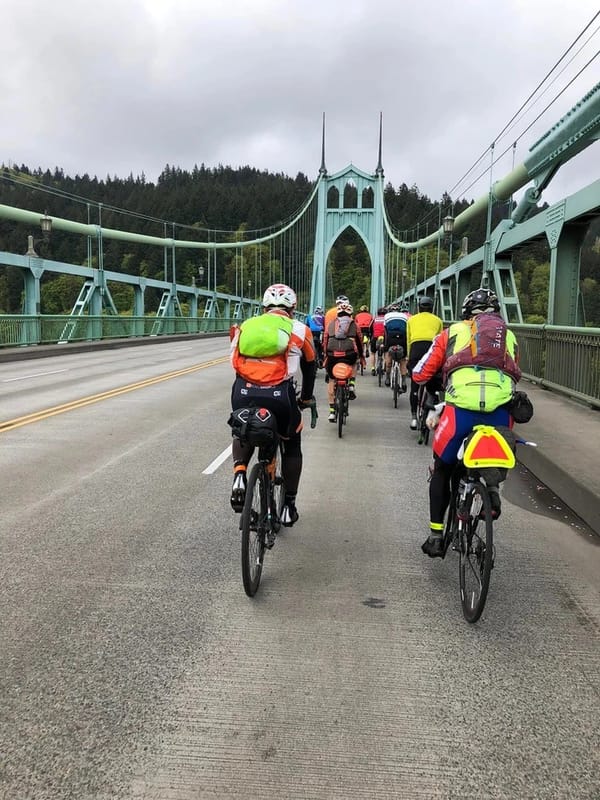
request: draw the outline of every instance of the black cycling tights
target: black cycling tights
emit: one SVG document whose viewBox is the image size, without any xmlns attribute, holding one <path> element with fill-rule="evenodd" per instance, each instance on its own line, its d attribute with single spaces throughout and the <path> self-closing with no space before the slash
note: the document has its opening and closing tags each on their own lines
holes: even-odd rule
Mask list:
<svg viewBox="0 0 600 800">
<path fill-rule="evenodd" d="M 294 434 L 287 440 L 282 440 L 283 446 L 283 453 L 282 466 L 285 489 L 286 496 L 296 497 L 302 468 L 303 458 L 301 448 L 301 435 L 300 432 Z M 242 444 L 239 439 L 233 437 L 232 446 L 232 454 L 234 464 L 248 464 L 252 455 L 253 449 L 251 446 Z"/>
<path fill-rule="evenodd" d="M 444 524 L 444 516 L 450 500 L 450 482 L 452 473 L 455 465 L 443 462 L 438 456 L 434 455 L 434 462 L 433 471 L 429 487 L 430 507 L 430 523 Z"/>
</svg>

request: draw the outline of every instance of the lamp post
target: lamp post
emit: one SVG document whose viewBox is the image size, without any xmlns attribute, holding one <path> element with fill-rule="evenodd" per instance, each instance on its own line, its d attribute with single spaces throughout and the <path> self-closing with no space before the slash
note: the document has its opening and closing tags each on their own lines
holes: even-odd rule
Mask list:
<svg viewBox="0 0 600 800">
<path fill-rule="evenodd" d="M 198 268 L 199 285 L 202 287 L 203 283 L 205 268 L 204 270 L 204 266 L 200 265 Z"/>
<path fill-rule="evenodd" d="M 35 247 L 36 244 L 48 242 L 52 229 L 52 219 L 48 216 L 46 211 L 44 215 L 40 220 L 40 225 L 42 233 L 42 238 L 35 240 L 33 235 L 28 235 L 28 248 L 25 255 L 33 257 L 38 257 Z"/>
<path fill-rule="evenodd" d="M 449 247 L 449 264 L 452 263 L 452 235 L 454 228 L 454 217 L 448 214 L 443 221 L 443 228 L 446 240 L 448 241 Z"/>
<path fill-rule="evenodd" d="M 407 275 L 407 269 L 403 267 L 402 271 L 401 290 L 402 299 L 403 298 L 404 300 L 405 286 L 405 282 Z"/>
</svg>

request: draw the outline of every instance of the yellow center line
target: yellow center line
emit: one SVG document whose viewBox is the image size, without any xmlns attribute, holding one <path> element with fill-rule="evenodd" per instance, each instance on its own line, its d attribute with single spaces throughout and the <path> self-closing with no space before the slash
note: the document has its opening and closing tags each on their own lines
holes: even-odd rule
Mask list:
<svg viewBox="0 0 600 800">
<path fill-rule="evenodd" d="M 230 357 L 226 356 L 183 369 L 163 374 L 155 377 L 86 397 L 10 420 L 0 423 L 0 433 L 4 432 L 63 413 L 77 409 L 133 391 L 153 385 L 174 378 L 190 374 L 206 368 L 226 362 Z"/>
</svg>

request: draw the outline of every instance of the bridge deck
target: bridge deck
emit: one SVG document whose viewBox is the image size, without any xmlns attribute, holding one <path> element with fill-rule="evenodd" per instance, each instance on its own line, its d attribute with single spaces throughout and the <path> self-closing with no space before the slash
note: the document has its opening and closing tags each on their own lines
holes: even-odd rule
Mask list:
<svg viewBox="0 0 600 800">
<path fill-rule="evenodd" d="M 225 509 L 230 479 L 228 464 L 207 475 L 202 472 L 224 445 L 224 409 L 232 375 L 226 362 L 1 434 L 0 466 L 5 499 L 0 510 L 0 634 L 0 738 L 4 755 L 0 797 L 177 800 L 216 798 L 592 798 L 600 794 L 600 757 L 597 745 L 600 710 L 600 550 L 597 539 L 575 518 L 543 507 L 525 470 L 515 469 L 506 484 L 489 600 L 482 621 L 470 627 L 460 615 L 456 562 L 433 563 L 418 551 L 427 526 L 425 475 L 430 456 L 409 431 L 406 398 L 393 410 L 391 393 L 363 376 L 343 440 L 325 420 L 324 381 L 317 384 L 322 414 L 316 429 L 305 435 L 305 470 L 299 499 L 300 523 L 281 535 L 267 560 L 259 595 L 251 601 L 242 592 L 234 514 Z M 1 366 L 4 420 L 29 411 L 205 362 L 226 350 L 215 340 L 80 355 Z M 571 438 L 577 443 L 598 440 L 585 434 L 598 417 L 578 407 L 557 415 L 543 397 L 544 409 L 526 429 L 538 441 L 582 417 Z"/>
</svg>

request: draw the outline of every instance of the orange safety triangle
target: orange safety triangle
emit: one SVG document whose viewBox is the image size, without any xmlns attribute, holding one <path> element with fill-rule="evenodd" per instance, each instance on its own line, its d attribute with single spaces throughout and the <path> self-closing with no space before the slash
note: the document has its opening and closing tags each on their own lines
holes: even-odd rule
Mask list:
<svg viewBox="0 0 600 800">
<path fill-rule="evenodd" d="M 467 467 L 490 467 L 495 466 L 511 468 L 515 463 L 514 453 L 502 435 L 491 426 L 479 426 L 475 434 L 466 447 L 463 460 Z"/>
</svg>

